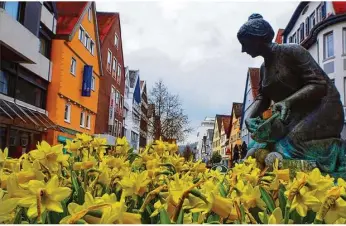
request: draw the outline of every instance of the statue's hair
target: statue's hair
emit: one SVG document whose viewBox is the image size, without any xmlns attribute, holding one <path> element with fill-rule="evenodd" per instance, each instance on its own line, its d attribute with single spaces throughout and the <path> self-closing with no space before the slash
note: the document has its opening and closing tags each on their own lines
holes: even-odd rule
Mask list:
<svg viewBox="0 0 346 226">
<path fill-rule="evenodd" d="M 252 38 L 261 39 L 264 41 L 262 42 L 271 43 L 274 37 L 274 31 L 270 24 L 265 20 L 263 19 L 262 15 L 255 13 L 251 15 L 250 15 L 247 22 L 242 25 L 237 34 L 238 39 L 240 40 L 244 38 Z"/>
</svg>

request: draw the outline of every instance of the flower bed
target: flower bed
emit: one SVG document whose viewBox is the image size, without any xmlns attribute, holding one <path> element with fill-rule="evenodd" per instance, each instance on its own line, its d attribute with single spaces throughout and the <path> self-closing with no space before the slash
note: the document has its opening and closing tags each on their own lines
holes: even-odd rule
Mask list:
<svg viewBox="0 0 346 226">
<path fill-rule="evenodd" d="M 105 139 L 95 138 L 79 133 L 74 141 L 67 141 L 66 149 L 69 154 L 63 154 L 62 145 L 52 146 L 44 141 L 37 145 L 37 149 L 25 154 L 18 159 L 7 158 L 7 149 L 0 151 L 0 200 L 0 223 L 67 223 L 125 224 L 176 223 L 182 224 L 201 223 L 272 223 L 276 224 L 287 223 L 345 223 L 346 215 L 346 204 L 345 181 L 340 178 L 336 180 L 329 176 L 323 176 L 317 168 L 309 172 L 298 172 L 292 181 L 289 176 L 289 169 L 278 169 L 278 162 L 274 164 L 272 172 L 261 171 L 256 165 L 256 161 L 250 158 L 232 168 L 224 175 L 216 171 L 207 169 L 204 163 L 187 161 L 177 154 L 178 145 L 165 143 L 159 140 L 138 153 L 133 152 L 125 138 L 117 140 L 117 147 L 106 152 Z"/>
</svg>

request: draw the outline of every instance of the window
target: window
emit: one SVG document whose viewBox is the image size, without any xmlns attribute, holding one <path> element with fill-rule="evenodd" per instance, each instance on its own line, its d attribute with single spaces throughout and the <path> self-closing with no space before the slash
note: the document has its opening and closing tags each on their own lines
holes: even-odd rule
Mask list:
<svg viewBox="0 0 346 226">
<path fill-rule="evenodd" d="M 289 39 L 289 43 L 293 43 L 293 36 L 290 36 Z"/>
<path fill-rule="evenodd" d="M 66 122 L 70 123 L 71 109 L 71 105 L 67 103 L 65 105 L 64 120 Z"/>
<path fill-rule="evenodd" d="M 117 34 L 115 34 L 114 46 L 115 45 L 118 49 L 118 44 L 119 40 Z"/>
<path fill-rule="evenodd" d="M 20 7 L 19 2 L 12 2 L 9 1 L 5 2 L 5 10 L 13 19 L 18 20 L 19 14 L 19 9 Z"/>
<path fill-rule="evenodd" d="M 71 61 L 70 72 L 71 74 L 75 75 L 76 71 L 76 60 L 72 57 Z"/>
<path fill-rule="evenodd" d="M 316 24 L 315 12 L 313 12 L 310 16 L 310 29 L 312 29 Z"/>
<path fill-rule="evenodd" d="M 305 29 L 304 24 L 303 22 L 300 26 L 300 41 L 299 39 L 300 43 L 305 39 L 304 34 L 305 36 L 304 27 Z"/>
<path fill-rule="evenodd" d="M 79 29 L 79 39 L 82 43 L 84 39 L 84 30 L 81 26 Z"/>
<path fill-rule="evenodd" d="M 292 39 L 293 43 L 297 43 L 297 39 L 296 34 L 295 32 L 292 36 Z"/>
<path fill-rule="evenodd" d="M 322 20 L 326 18 L 326 4 L 327 3 L 323 2 L 317 7 L 317 23 L 321 22 Z"/>
<path fill-rule="evenodd" d="M 299 45 L 301 38 L 300 40 L 300 36 L 301 32 L 300 33 L 301 29 L 299 27 L 296 33 L 297 38 L 296 39 L 296 43 L 298 43 Z"/>
<path fill-rule="evenodd" d="M 112 53 L 109 49 L 108 51 L 107 60 L 107 70 L 110 71 L 111 69 Z"/>
<path fill-rule="evenodd" d="M 92 11 L 91 6 L 88 10 L 88 20 L 91 21 L 92 17 Z"/>
<path fill-rule="evenodd" d="M 85 113 L 86 112 L 82 111 L 80 117 L 80 127 L 84 128 L 85 126 Z"/>
<path fill-rule="evenodd" d="M 123 107 L 123 101 L 124 99 L 122 95 L 120 98 L 120 107 L 121 111 Z"/>
<path fill-rule="evenodd" d="M 122 125 L 121 121 L 120 123 L 119 121 L 118 132 L 118 137 L 121 137 Z"/>
<path fill-rule="evenodd" d="M 120 94 L 117 90 L 116 95 L 116 105 L 119 105 Z"/>
<path fill-rule="evenodd" d="M 86 128 L 89 129 L 91 128 L 91 116 L 89 113 L 86 117 Z"/>
<path fill-rule="evenodd" d="M 117 82 L 120 83 L 121 77 L 121 67 L 118 63 L 117 76 Z"/>
<path fill-rule="evenodd" d="M 334 52 L 333 39 L 333 32 L 331 32 L 324 35 L 324 59 L 327 59 L 334 56 Z"/>
<path fill-rule="evenodd" d="M 40 33 L 39 36 L 39 52 L 44 56 L 49 59 L 50 59 L 50 40 L 47 39 L 44 35 Z"/>
<path fill-rule="evenodd" d="M 113 130 L 112 135 L 117 136 L 118 126 L 118 122 L 119 121 L 115 120 Z"/>
<path fill-rule="evenodd" d="M 21 78 L 23 77 L 18 77 L 15 90 L 16 98 L 22 101 L 32 105 L 43 109 L 45 108 L 46 100 L 46 89 L 45 84 L 40 85 L 38 84 L 36 85 L 31 82 L 27 81 L 28 80 Z M 27 75 L 29 74 L 24 74 Z M 29 79 L 31 78 L 26 78 Z"/>
<path fill-rule="evenodd" d="M 93 56 L 94 54 L 95 45 L 94 41 L 90 41 L 90 51 Z"/>
<path fill-rule="evenodd" d="M 115 93 L 116 91 L 115 87 L 112 85 L 111 89 L 111 93 Z"/>
<path fill-rule="evenodd" d="M 112 73 L 112 77 L 115 78 L 116 74 L 117 62 L 115 57 L 113 58 Z"/>
<path fill-rule="evenodd" d="M 90 38 L 88 34 L 85 34 L 84 45 L 89 51 L 89 46 Z"/>
<path fill-rule="evenodd" d="M 309 36 L 310 32 L 310 19 L 308 16 L 305 21 L 305 33 L 306 37 Z"/>
<path fill-rule="evenodd" d="M 91 90 L 95 91 L 95 76 L 92 76 L 91 83 Z"/>
<path fill-rule="evenodd" d="M 343 28 L 342 34 L 343 44 L 343 54 L 346 54 L 346 28 Z"/>
<path fill-rule="evenodd" d="M 6 94 L 7 96 L 8 92 L 8 81 L 9 79 L 8 74 L 7 74 L 3 71 L 0 70 L 0 93 Z"/>
</svg>

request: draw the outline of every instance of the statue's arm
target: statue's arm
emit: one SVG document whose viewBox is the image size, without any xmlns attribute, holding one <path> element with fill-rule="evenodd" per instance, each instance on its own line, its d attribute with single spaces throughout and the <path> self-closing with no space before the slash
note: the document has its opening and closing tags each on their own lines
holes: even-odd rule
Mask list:
<svg viewBox="0 0 346 226">
<path fill-rule="evenodd" d="M 303 104 L 307 102 L 317 101 L 323 98 L 327 93 L 327 81 L 324 75 L 322 69 L 318 65 L 310 54 L 306 49 L 299 45 L 294 45 L 292 49 L 289 52 L 290 63 L 291 61 L 293 65 L 295 65 L 294 73 L 299 76 L 298 80 L 301 80 L 303 84 L 302 88 L 290 96 L 285 100 L 290 106 Z"/>
</svg>

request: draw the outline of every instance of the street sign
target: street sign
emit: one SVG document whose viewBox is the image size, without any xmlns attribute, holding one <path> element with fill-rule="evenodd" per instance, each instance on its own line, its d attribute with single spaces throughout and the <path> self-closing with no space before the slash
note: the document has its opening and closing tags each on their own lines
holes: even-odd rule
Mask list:
<svg viewBox="0 0 346 226">
<path fill-rule="evenodd" d="M 221 172 L 221 173 L 225 173 L 229 170 L 228 169 L 225 165 L 219 164 L 215 165 L 210 169 L 215 170 L 217 170 Z"/>
</svg>

